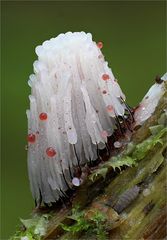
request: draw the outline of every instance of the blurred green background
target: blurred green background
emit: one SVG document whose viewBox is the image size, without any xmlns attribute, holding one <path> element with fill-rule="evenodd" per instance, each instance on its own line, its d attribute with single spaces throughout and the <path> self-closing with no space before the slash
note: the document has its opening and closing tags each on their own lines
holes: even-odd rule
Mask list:
<svg viewBox="0 0 167 240">
<path fill-rule="evenodd" d="M 127 101 L 131 106 L 135 106 L 139 102 L 153 82 L 156 74 L 162 75 L 165 71 L 165 45 L 166 41 L 165 36 L 165 1 L 121 1 L 95 2 L 58 2 L 54 1 L 50 2 L 46 1 L 10 2 L 2 2 L 2 129 L 2 162 L 1 166 L 2 188 L 2 217 L 2 232 L 1 239 L 7 239 L 14 231 L 16 226 L 19 222 L 19 218 L 27 218 L 33 207 L 33 202 L 30 191 L 27 173 L 26 154 L 25 148 L 26 142 L 27 122 L 25 112 L 29 105 L 28 97 L 30 90 L 27 84 L 28 77 L 32 72 L 32 64 L 36 57 L 34 52 L 34 48 L 45 40 L 49 39 L 56 36 L 60 33 L 70 31 L 82 31 L 91 32 L 95 41 L 103 41 L 104 45 L 103 52 L 127 97 Z"/>
</svg>

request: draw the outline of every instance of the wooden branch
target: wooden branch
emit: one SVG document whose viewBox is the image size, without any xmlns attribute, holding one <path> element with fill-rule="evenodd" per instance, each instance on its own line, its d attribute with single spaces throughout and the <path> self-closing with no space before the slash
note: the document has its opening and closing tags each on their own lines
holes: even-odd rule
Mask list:
<svg viewBox="0 0 167 240">
<path fill-rule="evenodd" d="M 132 135 L 131 140 L 123 150 L 116 156 L 112 157 L 107 161 L 100 165 L 90 174 L 85 182 L 79 188 L 76 192 L 71 204 L 63 208 L 59 207 L 50 209 L 45 208 L 36 210 L 32 213 L 32 218 L 26 224 L 23 220 L 24 229 L 17 232 L 11 239 L 19 239 L 18 236 L 22 237 L 22 240 L 43 239 L 102 239 L 102 235 L 98 235 L 98 228 L 104 231 L 103 239 L 163 239 L 167 236 L 166 227 L 167 223 L 166 192 L 166 174 L 167 168 L 165 156 L 167 147 L 165 123 L 159 125 L 159 119 L 163 117 L 167 104 L 167 90 L 161 98 L 152 116 L 137 130 Z M 85 227 L 89 228 L 85 231 L 83 225 L 80 229 L 70 228 L 70 225 L 76 227 L 77 219 L 73 219 L 73 209 L 78 209 L 77 211 L 82 213 L 78 220 L 84 220 Z M 100 224 L 95 218 L 96 213 L 100 213 L 104 214 L 105 218 L 101 220 Z M 152 135 L 150 129 L 153 125 L 156 130 Z M 44 231 L 40 233 L 40 227 Z M 167 84 L 163 83 L 165 88 Z M 25 236 L 31 236 L 26 239 Z M 33 219 L 34 224 L 31 224 Z M 77 207 L 79 204 L 79 210 Z M 42 223 L 40 226 L 40 220 Z"/>
</svg>

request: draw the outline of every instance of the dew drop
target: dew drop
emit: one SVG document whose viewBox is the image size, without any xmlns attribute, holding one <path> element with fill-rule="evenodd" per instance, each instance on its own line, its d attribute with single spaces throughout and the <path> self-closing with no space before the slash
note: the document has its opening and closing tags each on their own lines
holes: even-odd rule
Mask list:
<svg viewBox="0 0 167 240">
<path fill-rule="evenodd" d="M 72 184 L 75 186 L 80 186 L 80 179 L 75 177 L 72 179 Z"/>
<path fill-rule="evenodd" d="M 117 148 L 121 148 L 122 147 L 122 143 L 118 141 L 114 142 L 114 147 Z"/>
<path fill-rule="evenodd" d="M 46 153 L 48 157 L 54 157 L 56 155 L 56 151 L 51 147 L 50 147 L 46 149 Z"/>
</svg>

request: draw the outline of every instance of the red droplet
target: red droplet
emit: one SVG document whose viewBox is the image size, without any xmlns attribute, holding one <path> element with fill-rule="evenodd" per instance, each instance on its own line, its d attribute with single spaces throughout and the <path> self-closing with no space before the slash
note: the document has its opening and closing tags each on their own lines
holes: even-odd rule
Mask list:
<svg viewBox="0 0 167 240">
<path fill-rule="evenodd" d="M 35 134 L 31 133 L 32 134 L 28 134 L 27 139 L 29 143 L 34 143 L 36 139 L 36 138 Z"/>
<path fill-rule="evenodd" d="M 50 157 L 54 157 L 56 155 L 56 151 L 51 147 L 50 147 L 46 149 L 46 154 Z"/>
<path fill-rule="evenodd" d="M 107 91 L 105 90 L 102 91 L 103 94 L 107 94 Z"/>
<path fill-rule="evenodd" d="M 113 106 L 112 105 L 108 105 L 107 107 L 107 111 L 110 112 L 114 111 L 113 110 Z"/>
<path fill-rule="evenodd" d="M 110 79 L 110 76 L 107 74 L 103 74 L 102 77 L 103 80 L 106 81 Z"/>
<path fill-rule="evenodd" d="M 102 42 L 98 42 L 97 45 L 97 46 L 99 49 L 103 48 L 103 43 Z"/>
<path fill-rule="evenodd" d="M 42 114 L 41 112 L 39 116 L 40 120 L 42 120 L 43 121 L 47 119 L 47 113 L 42 112 Z"/>
</svg>

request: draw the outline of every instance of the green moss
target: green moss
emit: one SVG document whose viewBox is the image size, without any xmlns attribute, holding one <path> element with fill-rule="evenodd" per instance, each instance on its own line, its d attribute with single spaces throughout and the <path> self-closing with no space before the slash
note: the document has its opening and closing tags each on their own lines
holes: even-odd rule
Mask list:
<svg viewBox="0 0 167 240">
<path fill-rule="evenodd" d="M 89 178 L 93 183 L 97 178 L 99 176 L 101 176 L 105 179 L 108 169 L 109 168 L 103 167 L 97 170 L 89 176 Z"/>
<path fill-rule="evenodd" d="M 22 238 L 25 240 L 40 240 L 42 236 L 43 236 L 46 234 L 47 226 L 49 221 L 48 220 L 50 216 L 50 215 L 45 214 L 41 216 L 38 215 L 34 215 L 33 218 L 24 220 L 22 219 L 20 219 L 21 223 L 22 223 L 23 227 L 25 230 L 20 230 L 16 231 L 15 235 L 10 238 L 10 240 L 17 240 Z"/>
<path fill-rule="evenodd" d="M 105 179 L 106 175 L 110 168 L 113 168 L 114 171 L 117 167 L 120 171 L 122 166 L 127 166 L 129 167 L 136 166 L 138 161 L 142 160 L 143 158 L 147 156 L 148 153 L 152 151 L 155 146 L 155 145 L 159 144 L 163 145 L 164 141 L 164 137 L 166 136 L 167 130 L 162 124 L 150 127 L 150 131 L 153 134 L 141 143 L 137 144 L 136 146 L 132 143 L 129 144 L 126 149 L 122 154 L 113 157 L 100 168 L 94 171 L 89 177 L 89 178 L 92 182 L 96 181 L 97 178 L 101 176 Z M 159 155 L 159 159 L 163 159 Z"/>
<path fill-rule="evenodd" d="M 162 144 L 163 144 L 162 137 L 163 139 L 163 137 L 167 132 L 167 128 L 163 128 L 162 130 L 161 128 L 161 131 L 154 135 L 153 135 L 141 143 L 137 145 L 136 146 L 134 151 L 132 155 L 132 157 L 137 159 L 138 161 L 144 158 L 151 149 L 153 149 L 154 146 L 159 143 Z"/>
<path fill-rule="evenodd" d="M 107 236 L 106 225 L 107 216 L 103 213 L 97 210 L 93 211 L 90 212 L 92 213 L 87 212 L 84 210 L 82 211 L 78 208 L 74 208 L 72 211 L 72 215 L 68 217 L 76 222 L 73 225 L 69 226 L 70 225 L 61 224 L 61 228 L 62 227 L 64 231 L 68 232 L 72 235 L 74 235 L 80 232 L 84 232 L 90 235 L 96 235 L 97 239 L 101 240 L 106 239 Z M 89 215 L 88 216 L 88 217 L 85 216 Z"/>
<path fill-rule="evenodd" d="M 84 211 L 80 211 L 78 206 L 72 209 L 72 215 L 67 217 L 75 221 L 75 223 L 74 224 L 70 226 L 65 224 L 61 224 L 61 226 L 65 231 L 70 232 L 73 234 L 74 234 L 81 231 L 85 231 L 89 229 L 90 225 L 86 219 L 85 221 L 84 215 Z"/>
<path fill-rule="evenodd" d="M 128 240 L 135 239 L 143 239 L 142 234 L 140 234 L 147 230 L 147 228 L 151 229 L 151 223 L 156 219 L 158 215 L 162 213 L 165 210 L 163 210 L 166 203 L 165 184 L 164 180 L 166 176 L 167 167 L 165 163 L 156 176 L 149 186 L 150 192 L 151 193 L 143 197 L 142 193 L 136 201 L 135 206 L 130 206 L 131 210 L 129 215 L 128 216 L 128 222 L 134 223 L 133 227 L 132 227 L 128 229 L 124 225 L 121 230 L 122 232 L 122 238 L 120 239 L 130 239 Z M 154 211 L 150 211 L 146 214 L 144 211 L 145 206 L 149 204 L 150 202 L 155 203 L 154 207 Z M 135 223 L 140 222 L 140 225 Z M 161 224 L 160 222 L 159 225 Z"/>
</svg>

